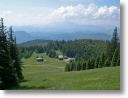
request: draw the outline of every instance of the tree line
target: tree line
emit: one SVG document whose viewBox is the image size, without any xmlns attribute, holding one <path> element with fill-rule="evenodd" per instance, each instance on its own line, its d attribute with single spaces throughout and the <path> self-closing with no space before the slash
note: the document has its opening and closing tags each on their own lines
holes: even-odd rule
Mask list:
<svg viewBox="0 0 128 98">
<path fill-rule="evenodd" d="M 83 58 L 77 59 L 74 61 L 72 61 L 66 65 L 65 70 L 67 72 L 72 71 L 76 71 L 85 70 L 99 68 L 105 67 L 116 66 L 120 66 L 120 44 L 117 30 L 117 26 L 114 30 L 113 35 L 111 41 L 106 41 L 106 50 L 104 51 L 99 51 L 102 53 L 95 56 L 90 57 L 92 58 L 86 59 Z"/>
<path fill-rule="evenodd" d="M 3 18 L 1 18 L 0 21 L 0 89 L 10 89 L 18 85 L 20 81 L 21 82 L 24 78 L 22 72 L 22 66 L 21 61 L 19 57 L 19 54 L 18 49 L 16 43 L 16 38 L 17 37 L 13 36 L 13 30 L 11 26 L 8 31 L 4 25 Z"/>
<path fill-rule="evenodd" d="M 27 58 L 32 57 L 30 56 L 34 53 L 32 52 L 41 53 L 45 53 L 51 57 L 54 58 L 58 57 L 57 56 L 56 50 L 57 52 L 57 50 L 61 51 L 63 55 L 73 58 L 80 59 L 88 59 L 92 57 L 97 56 L 102 51 L 106 51 L 107 46 L 106 45 L 106 41 L 100 40 L 83 39 L 78 39 L 80 40 L 74 40 L 64 41 L 66 40 L 58 41 L 51 41 L 44 46 L 42 42 L 42 45 L 38 46 L 24 47 L 19 47 L 19 49 L 21 53 L 21 59 L 22 57 Z"/>
</svg>

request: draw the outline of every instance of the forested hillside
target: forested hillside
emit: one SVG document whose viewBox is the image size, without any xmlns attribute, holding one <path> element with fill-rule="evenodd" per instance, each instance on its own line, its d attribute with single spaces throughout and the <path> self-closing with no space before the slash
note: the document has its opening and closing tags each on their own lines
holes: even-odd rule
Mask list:
<svg viewBox="0 0 128 98">
<path fill-rule="evenodd" d="M 97 55 L 96 54 L 95 56 L 93 52 L 89 52 L 90 53 L 89 58 L 86 54 L 85 57 L 87 56 L 87 58 L 84 58 L 81 53 L 78 57 L 77 56 L 75 61 L 71 61 L 70 63 L 66 65 L 65 70 L 66 71 L 74 71 L 85 70 L 99 68 L 105 67 L 116 66 L 120 66 L 120 43 L 118 34 L 117 27 L 114 30 L 113 35 L 111 41 L 106 41 L 106 45 L 105 43 L 106 47 L 105 50 L 98 50 L 101 52 L 98 52 L 95 48 L 91 48 L 95 51 L 96 51 Z M 93 53 L 93 55 L 91 55 L 91 53 Z M 102 45 L 101 43 L 100 45 Z M 105 47 L 104 45 L 103 47 Z M 84 52 L 83 53 L 84 55 Z"/>
<path fill-rule="evenodd" d="M 35 44 L 34 44 L 36 41 L 34 41 L 33 44 L 34 45 L 29 47 L 30 43 L 27 47 L 22 46 L 24 47 L 20 46 L 21 54 L 27 54 L 29 52 L 34 53 L 32 52 L 42 53 L 46 52 L 48 54 L 52 52 L 50 51 L 56 52 L 58 50 L 62 52 L 64 56 L 65 55 L 69 57 L 71 57 L 78 58 L 78 57 L 87 59 L 93 57 L 94 55 L 94 57 L 102 53 L 100 52 L 102 51 L 106 51 L 107 46 L 107 42 L 106 41 L 98 40 L 92 40 L 80 39 L 82 40 L 67 41 L 61 40 L 63 41 L 49 41 L 46 46 L 46 43 L 44 41 L 38 40 L 37 41 L 38 42 L 40 43 L 38 44 L 39 43 Z M 56 57 L 56 56 L 57 55 L 53 56 Z"/>
</svg>

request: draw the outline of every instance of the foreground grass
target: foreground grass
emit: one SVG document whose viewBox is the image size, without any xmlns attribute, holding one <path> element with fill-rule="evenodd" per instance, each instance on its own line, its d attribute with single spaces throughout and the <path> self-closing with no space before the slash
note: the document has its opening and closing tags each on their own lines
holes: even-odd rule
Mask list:
<svg viewBox="0 0 128 98">
<path fill-rule="evenodd" d="M 42 54 L 47 60 L 46 62 L 42 63 L 35 62 L 33 58 L 39 54 L 35 54 L 29 59 L 23 60 L 24 62 L 24 70 L 25 81 L 20 84 L 20 87 L 16 88 L 17 89 L 33 89 L 58 90 L 119 90 L 120 88 L 120 68 L 118 67 L 112 67 L 95 69 L 82 71 L 66 72 L 64 72 L 64 68 L 66 63 L 62 61 L 60 61 L 56 59 L 49 58 L 46 54 Z M 31 61 L 32 60 L 34 61 Z"/>
</svg>

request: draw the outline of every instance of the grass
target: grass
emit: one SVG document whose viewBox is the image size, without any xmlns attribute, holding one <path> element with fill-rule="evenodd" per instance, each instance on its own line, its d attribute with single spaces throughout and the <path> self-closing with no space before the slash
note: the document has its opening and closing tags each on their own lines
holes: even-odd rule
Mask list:
<svg viewBox="0 0 128 98">
<path fill-rule="evenodd" d="M 66 62 L 57 60 L 58 59 L 49 58 L 46 54 L 38 54 L 34 53 L 31 58 L 27 59 L 22 59 L 24 67 L 24 68 L 23 72 L 25 77 L 25 81 L 20 83 L 20 86 L 17 88 L 15 89 L 36 89 L 55 90 L 119 90 L 120 88 L 120 67 L 110 67 L 88 70 L 80 71 L 68 72 L 64 72 L 64 68 L 66 64 Z M 44 55 L 43 56 L 47 61 L 43 63 L 37 62 L 36 62 L 35 58 L 38 56 L 42 56 L 40 55 Z"/>
</svg>

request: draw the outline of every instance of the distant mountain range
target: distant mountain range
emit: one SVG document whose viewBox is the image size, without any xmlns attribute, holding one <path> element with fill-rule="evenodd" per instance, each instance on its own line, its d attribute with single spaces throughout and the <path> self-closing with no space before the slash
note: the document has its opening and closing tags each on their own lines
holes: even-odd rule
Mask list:
<svg viewBox="0 0 128 98">
<path fill-rule="evenodd" d="M 113 30 L 114 30 L 115 26 L 107 25 L 109 26 L 104 25 L 100 26 L 102 25 L 99 26 L 98 24 L 96 25 L 88 25 L 80 24 L 69 22 L 65 21 L 67 22 L 50 23 L 52 24 L 42 25 L 37 25 L 39 24 L 35 25 L 31 25 L 19 26 L 13 26 L 14 30 L 17 31 L 21 31 L 21 30 L 25 31 L 29 33 L 35 32 L 39 33 L 36 35 L 40 35 L 40 33 L 60 34 L 65 33 L 69 33 L 82 32 L 86 33 L 87 32 L 99 33 L 103 33 L 112 34 Z"/>
<path fill-rule="evenodd" d="M 14 32 L 15 37 L 16 36 L 17 43 L 21 43 L 24 42 L 35 39 L 35 38 L 30 35 L 31 34 L 24 32 L 26 31 L 16 31 L 17 32 Z"/>
<path fill-rule="evenodd" d="M 51 33 L 44 33 L 38 32 L 40 33 L 36 32 L 29 33 L 22 31 L 17 31 L 13 34 L 16 35 L 17 43 L 22 43 L 28 41 L 37 39 L 52 40 L 68 40 L 83 39 L 92 39 L 105 40 L 109 40 L 111 39 L 111 35 L 103 33 L 98 33 L 84 32 L 69 33 L 64 33 L 60 34 L 62 33 L 57 34 L 53 33 L 55 34 Z"/>
<path fill-rule="evenodd" d="M 83 39 L 92 39 L 109 40 L 111 38 L 113 31 L 115 27 L 116 26 L 108 26 L 102 25 L 104 26 L 92 25 L 85 25 L 77 24 L 69 22 L 58 22 L 60 23 L 56 23 L 45 25 L 36 25 L 20 26 L 13 26 L 13 29 L 16 31 L 15 34 L 17 37 L 17 42 L 20 43 L 28 41 L 37 39 L 52 40 L 66 40 Z M 120 27 L 119 30 L 117 31 L 120 31 Z"/>
</svg>

